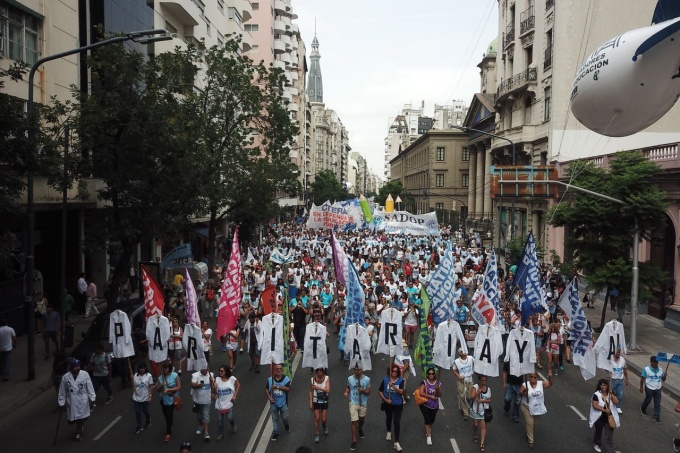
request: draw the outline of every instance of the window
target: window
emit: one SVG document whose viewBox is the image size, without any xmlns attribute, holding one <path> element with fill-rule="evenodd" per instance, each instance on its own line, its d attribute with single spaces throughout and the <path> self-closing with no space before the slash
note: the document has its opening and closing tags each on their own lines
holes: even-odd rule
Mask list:
<svg viewBox="0 0 680 453">
<path fill-rule="evenodd" d="M 16 8 L 9 6 L 0 8 L 0 42 L 4 41 L 4 45 L 0 49 L 0 53 L 9 59 L 17 61 L 21 61 L 30 65 L 34 64 L 39 58 L 39 37 L 40 20 L 35 16 L 23 12 Z"/>
<path fill-rule="evenodd" d="M 467 147 L 463 147 L 462 160 L 463 161 L 469 161 L 470 159 L 470 155 L 469 148 Z"/>
<path fill-rule="evenodd" d="M 436 182 L 435 186 L 439 188 L 444 187 L 444 174 L 436 174 Z"/>
<path fill-rule="evenodd" d="M 252 10 L 254 11 L 259 10 L 259 3 L 254 3 L 250 4 L 252 5 Z"/>
<path fill-rule="evenodd" d="M 242 17 L 241 15 L 236 8 L 232 7 L 228 7 L 228 18 L 231 20 L 235 20 L 238 24 L 242 23 Z"/>
<path fill-rule="evenodd" d="M 461 175 L 461 183 L 462 187 L 469 187 L 469 174 L 465 174 L 465 173 Z"/>
<path fill-rule="evenodd" d="M 441 162 L 443 162 L 445 159 L 445 148 L 443 147 L 437 147 L 436 150 L 436 161 Z"/>
<path fill-rule="evenodd" d="M 244 27 L 245 31 L 254 32 L 260 31 L 259 30 L 259 25 L 257 24 L 245 24 Z"/>
<path fill-rule="evenodd" d="M 206 23 L 206 32 L 208 36 L 211 36 L 212 32 L 211 27 L 211 22 L 207 18 L 205 19 Z"/>
<path fill-rule="evenodd" d="M 249 53 L 259 53 L 259 45 L 253 45 L 249 51 Z"/>
<path fill-rule="evenodd" d="M 439 211 L 443 211 L 444 209 L 444 204 L 442 203 L 435 203 L 435 210 Z"/>
<path fill-rule="evenodd" d="M 546 122 L 550 120 L 551 106 L 551 87 L 546 87 L 544 91 L 544 121 L 547 121 Z"/>
</svg>

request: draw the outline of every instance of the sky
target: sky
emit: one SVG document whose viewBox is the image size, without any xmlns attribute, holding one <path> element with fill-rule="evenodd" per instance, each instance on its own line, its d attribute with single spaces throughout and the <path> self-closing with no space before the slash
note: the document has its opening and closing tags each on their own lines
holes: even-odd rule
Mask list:
<svg viewBox="0 0 680 453">
<path fill-rule="evenodd" d="M 450 104 L 453 99 L 464 100 L 469 107 L 473 94 L 480 91 L 479 63 L 488 46 L 498 33 L 498 0 L 369 0 L 292 0 L 292 11 L 298 15 L 297 23 L 306 46 L 308 63 L 316 23 L 325 106 L 336 111 L 349 134 L 349 145 L 366 159 L 373 173 L 383 177 L 385 144 L 389 118 L 400 114 L 405 104 L 412 104 L 416 109 L 425 101 L 424 116 L 433 116 L 435 104 Z"/>
</svg>

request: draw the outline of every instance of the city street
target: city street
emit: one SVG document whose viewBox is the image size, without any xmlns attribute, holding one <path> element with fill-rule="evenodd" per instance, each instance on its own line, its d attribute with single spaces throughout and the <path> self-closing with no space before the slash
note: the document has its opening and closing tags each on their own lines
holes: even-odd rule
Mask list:
<svg viewBox="0 0 680 453">
<path fill-rule="evenodd" d="M 187 373 L 182 375 L 184 408 L 176 413 L 172 440 L 164 444 L 164 422 L 156 395 L 151 406 L 152 426 L 136 436 L 130 390 L 116 391 L 114 402 L 104 406 L 105 390 L 100 390 L 97 407 L 86 424 L 83 442 L 75 443 L 72 439 L 74 428 L 68 425 L 63 414 L 57 437 L 57 446 L 51 449 L 57 425 L 56 396 L 52 390 L 48 390 L 0 421 L 0 430 L 3 434 L 3 452 L 36 451 L 90 451 L 94 448 L 102 452 L 127 451 L 177 451 L 180 442 L 191 441 L 194 452 L 229 451 L 241 452 L 294 451 L 299 445 L 308 445 L 315 451 L 349 451 L 351 440 L 347 402 L 342 395 L 349 372 L 339 360 L 339 353 L 331 347 L 330 365 L 331 391 L 328 425 L 330 431 L 328 436 L 321 436 L 321 445 L 314 445 L 313 417 L 308 405 L 309 370 L 299 367 L 299 354 L 295 361 L 296 369 L 290 397 L 290 433 L 283 433 L 276 442 L 269 441 L 272 430 L 264 393 L 267 369 L 258 375 L 248 370 L 247 355 L 240 355 L 234 375 L 241 381 L 241 392 L 236 403 L 235 415 L 238 428 L 236 433 L 228 432 L 225 440 L 217 441 L 216 418 L 211 419 L 211 442 L 206 444 L 195 432 L 197 424 L 192 412 Z M 541 419 L 536 430 L 536 451 L 565 452 L 591 452 L 593 431 L 587 425 L 589 402 L 597 380 L 583 381 L 576 367 L 569 365 L 554 380 L 554 387 L 546 391 L 547 414 Z M 614 439 L 617 450 L 624 452 L 651 451 L 670 451 L 677 417 L 673 409 L 676 402 L 667 396 L 663 397 L 662 425 L 656 425 L 650 417 L 643 417 L 638 410 L 643 396 L 638 391 L 639 378 L 631 373 L 630 386 L 626 388 L 621 419 L 621 428 L 616 430 Z M 471 421 L 463 422 L 456 405 L 454 376 L 447 372 L 442 378 L 444 394 L 441 401 L 444 409 L 439 411 L 433 430 L 433 452 L 475 452 L 480 446 L 473 443 Z M 529 452 L 522 421 L 518 424 L 503 415 L 501 377 L 489 379 L 495 416 L 488 428 L 486 451 Z M 385 441 L 384 415 L 379 409 L 380 401 L 377 390 L 388 363 L 387 356 L 374 356 L 373 370 L 367 373 L 373 382 L 365 428 L 366 439 L 360 439 L 358 451 L 392 452 L 392 442 Z M 405 452 L 426 448 L 420 413 L 412 399 L 403 410 L 401 444 Z M 226 353 L 217 352 L 211 359 L 211 370 L 226 361 Z M 411 395 L 420 379 L 410 377 L 406 388 Z M 114 391 L 119 387 L 119 380 L 114 377 Z M 329 346 L 335 345 L 336 337 L 329 338 Z"/>
</svg>

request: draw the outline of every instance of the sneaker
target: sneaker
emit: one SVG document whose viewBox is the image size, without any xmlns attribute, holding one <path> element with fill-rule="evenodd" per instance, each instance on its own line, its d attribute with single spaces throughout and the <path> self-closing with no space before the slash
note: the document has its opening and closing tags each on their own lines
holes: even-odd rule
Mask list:
<svg viewBox="0 0 680 453">
<path fill-rule="evenodd" d="M 74 437 L 74 440 L 78 442 L 82 441 L 81 440 L 81 435 L 80 433 L 76 433 Z"/>
<path fill-rule="evenodd" d="M 514 418 L 513 416 L 513 422 L 518 423 L 519 423 L 519 418 Z"/>
<path fill-rule="evenodd" d="M 290 432 L 290 428 L 289 424 L 286 424 L 284 425 L 285 429 L 286 432 Z"/>
<path fill-rule="evenodd" d="M 138 434 L 142 432 L 143 431 L 143 427 L 139 426 L 141 427 L 137 427 L 135 431 L 135 434 Z"/>
<path fill-rule="evenodd" d="M 601 451 L 601 447 L 598 445 L 594 444 L 593 447 L 596 452 L 600 453 Z"/>
<path fill-rule="evenodd" d="M 275 441 L 279 438 L 279 434 L 275 434 L 277 433 L 273 434 L 270 440 L 274 442 Z"/>
<path fill-rule="evenodd" d="M 237 429 L 237 425 L 235 423 L 232 427 L 232 433 L 236 433 L 238 428 Z"/>
<path fill-rule="evenodd" d="M 385 438 L 386 441 L 391 441 L 391 432 L 388 431 Z"/>
<path fill-rule="evenodd" d="M 166 434 L 164 438 L 164 442 L 166 442 L 166 443 L 170 441 L 171 436 L 168 434 Z"/>
<path fill-rule="evenodd" d="M 662 423 L 659 417 L 654 417 L 654 421 L 658 424 L 661 424 Z"/>
<path fill-rule="evenodd" d="M 196 431 L 196 435 L 199 435 L 203 433 L 203 427 L 201 427 L 199 426 Z"/>
<path fill-rule="evenodd" d="M 320 442 L 320 438 L 317 434 L 317 436 L 315 436 L 314 441 L 314 443 L 319 444 Z"/>
<path fill-rule="evenodd" d="M 105 402 L 106 405 L 110 404 L 113 400 L 113 396 L 109 396 Z"/>
<path fill-rule="evenodd" d="M 358 445 L 358 443 L 356 442 L 352 442 L 350 447 L 351 448 L 349 449 L 353 451 L 357 449 Z"/>
<path fill-rule="evenodd" d="M 208 434 L 210 433 L 206 433 L 204 437 L 204 441 L 207 442 L 209 442 L 211 438 L 212 437 Z"/>
<path fill-rule="evenodd" d="M 643 416 L 647 416 L 646 410 L 641 407 L 640 410 L 640 411 Z"/>
<path fill-rule="evenodd" d="M 564 370 L 563 366 L 561 366 L 559 367 L 560 371 L 564 371 Z"/>
<path fill-rule="evenodd" d="M 427 436 L 426 439 L 426 444 L 429 446 L 433 445 L 432 444 L 431 436 Z"/>
<path fill-rule="evenodd" d="M 623 412 L 621 408 L 617 408 L 617 412 L 620 414 L 624 413 Z"/>
<path fill-rule="evenodd" d="M 241 355 L 243 352 L 244 352 L 242 347 L 241 349 L 240 347 L 240 351 L 239 351 Z"/>
<path fill-rule="evenodd" d="M 362 429 L 359 429 L 358 432 L 359 438 L 365 438 L 365 437 L 364 433 Z"/>
<path fill-rule="evenodd" d="M 145 429 L 148 429 L 151 425 L 151 421 L 150 420 L 148 421 L 147 422 L 145 426 Z"/>
<path fill-rule="evenodd" d="M 329 433 L 328 427 L 326 425 L 325 427 L 324 425 L 323 430 L 324 435 L 326 435 L 326 437 Z"/>
<path fill-rule="evenodd" d="M 393 447 L 395 451 L 399 452 L 403 451 L 402 447 L 400 446 L 399 442 L 395 442 Z"/>
<path fill-rule="evenodd" d="M 216 440 L 219 440 L 217 441 L 224 439 L 225 437 L 226 436 L 222 433 L 221 433 L 217 436 Z"/>
</svg>

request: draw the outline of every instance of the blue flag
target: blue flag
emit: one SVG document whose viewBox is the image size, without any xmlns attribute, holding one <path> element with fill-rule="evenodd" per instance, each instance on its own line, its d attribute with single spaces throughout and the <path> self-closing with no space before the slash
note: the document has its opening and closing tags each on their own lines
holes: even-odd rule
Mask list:
<svg viewBox="0 0 680 453">
<path fill-rule="evenodd" d="M 536 243 L 532 230 L 528 236 L 524 250 L 514 278 L 514 284 L 517 285 L 523 294 L 520 300 L 521 318 L 521 322 L 523 326 L 527 325 L 530 316 L 536 313 L 541 313 L 545 310 L 547 310 L 545 290 L 544 286 L 541 280 L 540 267 L 536 253 Z"/>
<path fill-rule="evenodd" d="M 455 290 L 455 284 L 457 280 L 457 276 L 454 272 L 454 263 L 455 259 L 453 253 L 448 249 L 441 259 L 439 265 L 432 274 L 428 282 L 427 293 L 431 302 L 430 312 L 431 312 L 434 324 L 437 325 L 445 321 L 454 317 L 454 310 L 455 308 L 452 295 Z"/>
</svg>

